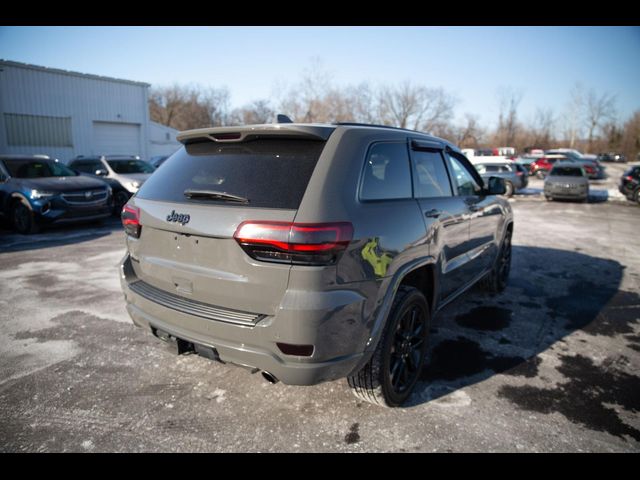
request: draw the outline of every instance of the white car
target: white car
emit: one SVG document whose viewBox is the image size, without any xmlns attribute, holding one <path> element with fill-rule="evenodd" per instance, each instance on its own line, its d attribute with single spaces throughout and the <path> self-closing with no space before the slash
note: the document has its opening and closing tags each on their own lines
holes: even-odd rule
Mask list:
<svg viewBox="0 0 640 480">
<path fill-rule="evenodd" d="M 104 155 L 100 156 L 77 156 L 68 163 L 69 167 L 80 172 L 97 176 L 117 182 L 123 188 L 119 189 L 114 189 L 114 207 L 118 212 L 133 194 L 137 192 L 140 187 L 156 169 L 150 164 L 142 160 L 137 156 L 115 155 Z"/>
</svg>

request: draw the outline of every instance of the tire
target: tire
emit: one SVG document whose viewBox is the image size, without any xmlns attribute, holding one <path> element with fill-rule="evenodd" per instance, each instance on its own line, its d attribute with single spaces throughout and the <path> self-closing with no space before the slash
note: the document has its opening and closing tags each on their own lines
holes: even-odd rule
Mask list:
<svg viewBox="0 0 640 480">
<path fill-rule="evenodd" d="M 509 181 L 505 181 L 505 192 L 504 196 L 508 198 L 513 196 L 514 192 L 514 188 L 513 183 Z"/>
<path fill-rule="evenodd" d="M 633 195 L 633 201 L 640 205 L 640 188 L 636 189 Z"/>
<path fill-rule="evenodd" d="M 545 195 L 545 199 L 548 201 L 553 201 L 553 197 L 548 195 Z"/>
<path fill-rule="evenodd" d="M 382 335 L 370 360 L 360 371 L 348 377 L 348 383 L 356 397 L 373 404 L 388 407 L 399 407 L 409 398 L 418 379 L 425 360 L 427 341 L 430 325 L 430 314 L 427 301 L 422 293 L 414 287 L 401 286 L 397 292 Z"/>
<path fill-rule="evenodd" d="M 498 257 L 490 273 L 482 281 L 484 289 L 493 294 L 501 293 L 506 287 L 510 271 L 512 251 L 511 245 L 512 233 L 509 229 L 502 243 Z"/>
<path fill-rule="evenodd" d="M 25 235 L 38 233 L 40 229 L 36 222 L 32 211 L 20 201 L 18 201 L 13 204 L 11 211 L 11 219 L 15 230 L 19 233 Z"/>
<path fill-rule="evenodd" d="M 123 207 L 128 201 L 130 197 L 128 193 L 123 190 L 119 190 L 114 193 L 113 198 L 114 207 L 113 214 L 115 216 L 120 216 Z"/>
</svg>

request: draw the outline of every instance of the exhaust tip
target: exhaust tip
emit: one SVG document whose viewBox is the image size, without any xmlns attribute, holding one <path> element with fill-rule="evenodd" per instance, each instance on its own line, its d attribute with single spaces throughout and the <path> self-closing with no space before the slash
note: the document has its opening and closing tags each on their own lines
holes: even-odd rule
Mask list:
<svg viewBox="0 0 640 480">
<path fill-rule="evenodd" d="M 272 374 L 271 373 L 266 371 L 262 371 L 261 373 L 264 379 L 268 381 L 269 383 L 274 384 L 278 383 L 278 379 Z"/>
</svg>

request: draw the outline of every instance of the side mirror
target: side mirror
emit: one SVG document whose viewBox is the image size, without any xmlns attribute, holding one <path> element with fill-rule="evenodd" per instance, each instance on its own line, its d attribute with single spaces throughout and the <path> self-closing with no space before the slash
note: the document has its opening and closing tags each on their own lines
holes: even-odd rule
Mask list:
<svg viewBox="0 0 640 480">
<path fill-rule="evenodd" d="M 490 195 L 502 195 L 506 193 L 506 188 L 504 179 L 500 177 L 490 176 L 487 183 L 486 192 Z"/>
<path fill-rule="evenodd" d="M 106 176 L 108 175 L 108 171 L 105 169 L 98 169 L 95 171 L 95 175 L 100 176 Z"/>
</svg>

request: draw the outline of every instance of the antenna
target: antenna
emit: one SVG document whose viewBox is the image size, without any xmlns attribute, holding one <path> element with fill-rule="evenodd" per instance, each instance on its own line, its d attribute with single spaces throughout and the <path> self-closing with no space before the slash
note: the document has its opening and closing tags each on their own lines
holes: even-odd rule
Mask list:
<svg viewBox="0 0 640 480">
<path fill-rule="evenodd" d="M 278 114 L 277 117 L 277 123 L 281 124 L 282 123 L 293 123 L 293 121 L 286 115 L 282 114 Z"/>
</svg>

